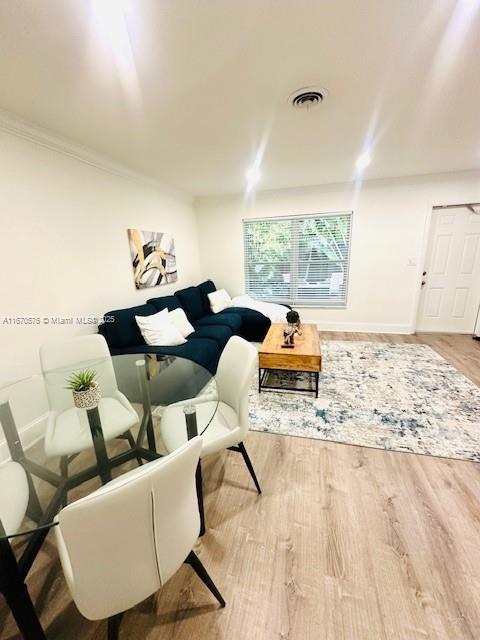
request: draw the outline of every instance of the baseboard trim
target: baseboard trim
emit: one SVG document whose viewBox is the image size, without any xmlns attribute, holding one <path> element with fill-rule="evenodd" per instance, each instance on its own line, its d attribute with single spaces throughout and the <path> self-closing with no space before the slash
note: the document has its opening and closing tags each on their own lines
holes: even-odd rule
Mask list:
<svg viewBox="0 0 480 640">
<path fill-rule="evenodd" d="M 321 321 L 316 323 L 318 330 L 333 331 L 369 333 L 405 334 L 407 335 L 411 335 L 415 333 L 415 329 L 410 325 L 397 324 L 379 323 L 338 322 L 330 321 Z"/>
<path fill-rule="evenodd" d="M 45 413 L 23 427 L 21 428 L 19 432 L 23 448 L 26 450 L 44 436 L 47 421 L 48 417 L 48 413 Z M 3 438 L 0 442 L 0 465 L 10 459 L 10 455 L 6 441 Z"/>
<path fill-rule="evenodd" d="M 471 335 L 474 339 L 475 337 L 472 333 L 472 331 L 457 331 L 435 330 L 428 330 L 416 329 L 415 333 L 420 335 L 425 334 L 432 334 L 455 335 Z"/>
</svg>

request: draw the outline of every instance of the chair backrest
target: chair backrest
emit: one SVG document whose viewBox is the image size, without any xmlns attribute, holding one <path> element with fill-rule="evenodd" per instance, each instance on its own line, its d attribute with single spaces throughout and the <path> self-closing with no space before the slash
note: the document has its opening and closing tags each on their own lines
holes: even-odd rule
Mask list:
<svg viewBox="0 0 480 640">
<path fill-rule="evenodd" d="M 45 385 L 51 410 L 61 411 L 74 406 L 72 392 L 66 388 L 66 380 L 71 373 L 84 369 L 93 369 L 97 371 L 100 390 L 103 397 L 110 397 L 116 395 L 118 388 L 109 350 L 105 338 L 98 334 L 77 337 L 66 341 L 45 343 L 40 348 L 40 359 L 45 381 Z"/>
<path fill-rule="evenodd" d="M 248 412 L 248 395 L 254 369 L 258 356 L 257 351 L 253 345 L 238 336 L 233 336 L 228 341 L 221 355 L 217 369 L 216 380 L 219 400 L 230 406 L 237 414 L 239 418 L 239 425 L 246 434 L 249 425 Z"/>
<path fill-rule="evenodd" d="M 190 552 L 199 532 L 200 523 L 195 486 L 195 472 L 202 446 L 201 438 L 197 437 L 167 456 L 138 468 L 109 483 L 94 493 L 64 508 L 58 515 L 57 542 L 62 565 L 71 594 L 80 612 L 90 620 L 103 619 L 127 610 L 158 590 L 180 567 Z"/>
</svg>

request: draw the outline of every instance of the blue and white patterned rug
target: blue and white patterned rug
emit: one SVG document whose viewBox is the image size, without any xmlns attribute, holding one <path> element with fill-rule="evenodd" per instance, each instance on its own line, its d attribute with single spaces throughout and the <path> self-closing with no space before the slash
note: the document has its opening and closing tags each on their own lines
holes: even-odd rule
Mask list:
<svg viewBox="0 0 480 640">
<path fill-rule="evenodd" d="M 280 391 L 263 391 L 258 395 L 257 379 L 250 392 L 250 423 L 253 430 L 319 439 L 383 449 L 476 461 L 480 461 L 480 389 L 428 346 L 412 344 L 391 344 L 375 342 L 322 341 L 322 371 L 320 375 L 319 398 L 315 399 L 314 394 Z M 279 383 L 281 378 L 294 386 L 309 383 L 306 375 L 281 372 L 270 383 Z"/>
</svg>

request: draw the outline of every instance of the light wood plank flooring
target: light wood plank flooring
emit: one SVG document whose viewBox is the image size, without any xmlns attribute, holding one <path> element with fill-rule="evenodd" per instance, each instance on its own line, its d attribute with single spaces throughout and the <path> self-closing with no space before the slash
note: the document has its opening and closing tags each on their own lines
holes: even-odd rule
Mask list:
<svg viewBox="0 0 480 640">
<path fill-rule="evenodd" d="M 265 492 L 258 498 L 240 456 L 230 451 L 207 461 L 204 468 L 208 531 L 196 549 L 228 602 L 222 611 L 188 567 L 184 567 L 160 592 L 125 615 L 120 638 L 157 640 L 478 640 L 480 636 L 480 464 L 399 453 L 305 439 L 250 432 L 246 443 Z M 50 640 L 98 640 L 106 638 L 105 624 L 84 621 L 71 602 L 56 556 L 53 538 L 49 537 L 29 578 L 30 589 Z M 475 382 L 480 385 L 480 345 L 467 336 L 433 335 L 399 336 L 326 333 L 322 338 L 428 343 Z M 5 608 L 0 602 L 0 639 L 17 638 L 15 628 Z"/>
</svg>

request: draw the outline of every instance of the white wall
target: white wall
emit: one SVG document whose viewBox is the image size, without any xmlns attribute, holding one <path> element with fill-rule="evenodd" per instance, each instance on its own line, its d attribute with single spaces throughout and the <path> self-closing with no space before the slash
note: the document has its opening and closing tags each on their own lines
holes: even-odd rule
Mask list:
<svg viewBox="0 0 480 640">
<path fill-rule="evenodd" d="M 96 331 L 96 326 L 66 325 L 27 325 L 5 324 L 5 317 L 64 317 L 101 316 L 110 310 L 144 303 L 150 297 L 166 295 L 177 289 L 199 281 L 199 262 L 196 220 L 191 198 L 169 189 L 134 178 L 127 173 L 116 174 L 28 140 L 0 131 L 0 245 L 1 267 L 0 294 L 0 399 L 9 398 L 26 446 L 42 433 L 44 423 L 41 417 L 48 407 L 40 375 L 24 383 L 1 390 L 4 384 L 39 372 L 38 348 L 44 342 Z M 179 279 L 177 283 L 139 291 L 135 290 L 127 233 L 129 227 L 173 233 L 175 239 Z M 6 448 L 0 432 L 0 462 L 6 455 Z"/>
<path fill-rule="evenodd" d="M 0 245 L 2 265 L 0 292 L 0 384 L 39 371 L 38 348 L 42 342 L 95 331 L 96 327 L 40 325 L 24 326 L 3 324 L 3 316 L 53 317 L 101 316 L 109 310 L 143 303 L 150 297 L 167 294 L 198 281 L 199 265 L 196 220 L 191 199 L 172 190 L 155 186 L 123 176 L 119 176 L 20 138 L 0 132 L 0 205 L 1 227 Z M 173 233 L 175 239 L 179 281 L 174 284 L 143 290 L 135 290 L 127 236 L 128 227 Z"/>
<path fill-rule="evenodd" d="M 480 172 L 466 172 L 458 174 L 447 174 L 367 182 L 356 193 L 349 184 L 260 192 L 248 203 L 242 196 L 230 196 L 199 198 L 196 202 L 203 277 L 212 277 L 218 287 L 225 287 L 233 296 L 244 291 L 242 219 L 252 217 L 275 216 L 286 214 L 319 213 L 354 210 L 354 214 L 348 303 L 346 309 L 305 308 L 300 315 L 305 321 L 316 322 L 323 329 L 362 331 L 378 331 L 408 333 L 414 331 L 423 265 L 426 233 L 433 205 L 480 201 Z"/>
</svg>

